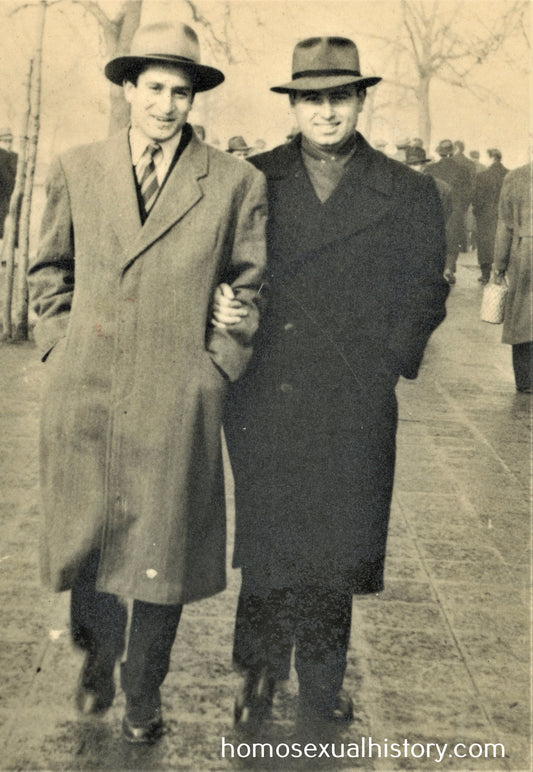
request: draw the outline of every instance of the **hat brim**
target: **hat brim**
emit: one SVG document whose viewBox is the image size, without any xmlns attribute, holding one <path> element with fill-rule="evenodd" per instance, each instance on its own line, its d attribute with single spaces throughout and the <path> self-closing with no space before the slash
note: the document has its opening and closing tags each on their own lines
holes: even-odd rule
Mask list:
<svg viewBox="0 0 533 772">
<path fill-rule="evenodd" d="M 170 64 L 188 71 L 193 79 L 195 92 L 200 92 L 212 89 L 221 84 L 225 79 L 224 74 L 218 69 L 205 65 L 199 64 L 173 55 L 147 55 L 145 56 L 124 56 L 111 60 L 105 67 L 104 71 L 107 78 L 116 85 L 122 86 L 124 81 L 142 65 Z"/>
<path fill-rule="evenodd" d="M 344 85 L 357 84 L 363 87 L 369 87 L 375 85 L 383 79 L 380 77 L 368 77 L 345 75 L 325 75 L 323 76 L 314 76 L 298 78 L 288 83 L 279 86 L 271 87 L 270 90 L 276 93 L 288 93 L 292 91 L 316 91 L 339 87 Z"/>
</svg>

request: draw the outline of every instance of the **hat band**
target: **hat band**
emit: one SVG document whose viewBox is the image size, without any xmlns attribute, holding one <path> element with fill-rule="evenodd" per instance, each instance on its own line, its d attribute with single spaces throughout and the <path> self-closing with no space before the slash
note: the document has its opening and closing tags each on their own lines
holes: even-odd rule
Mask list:
<svg viewBox="0 0 533 772">
<path fill-rule="evenodd" d="M 169 53 L 144 53 L 142 54 L 132 54 L 131 56 L 135 58 L 148 58 L 152 57 L 156 58 L 177 60 L 190 63 L 197 64 L 197 62 L 193 59 Z"/>
<path fill-rule="evenodd" d="M 361 73 L 355 70 L 339 69 L 330 69 L 326 70 L 310 70 L 293 73 L 293 79 L 295 80 L 308 77 L 339 76 L 352 76 L 361 77 Z"/>
</svg>

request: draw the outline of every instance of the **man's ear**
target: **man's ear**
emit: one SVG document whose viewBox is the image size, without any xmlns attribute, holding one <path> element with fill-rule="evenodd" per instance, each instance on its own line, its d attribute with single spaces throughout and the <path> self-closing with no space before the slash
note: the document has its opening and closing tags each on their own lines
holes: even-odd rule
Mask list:
<svg viewBox="0 0 533 772">
<path fill-rule="evenodd" d="M 131 102 L 131 96 L 133 91 L 136 87 L 132 82 L 128 80 L 124 80 L 122 86 L 123 84 L 123 91 L 124 97 L 127 102 Z"/>
</svg>

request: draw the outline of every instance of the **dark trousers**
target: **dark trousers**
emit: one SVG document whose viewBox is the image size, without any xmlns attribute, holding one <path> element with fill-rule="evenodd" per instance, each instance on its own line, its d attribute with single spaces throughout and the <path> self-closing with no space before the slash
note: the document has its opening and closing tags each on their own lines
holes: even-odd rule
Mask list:
<svg viewBox="0 0 533 772">
<path fill-rule="evenodd" d="M 121 685 L 126 695 L 128 715 L 132 721 L 143 721 L 149 719 L 160 706 L 159 690 L 169 670 L 170 656 L 182 610 L 182 605 L 160 605 L 134 600 L 125 662 L 121 666 Z M 98 663 L 98 669 L 112 673 L 117 659 L 121 657 L 125 648 L 125 634 L 128 620 L 126 607 L 115 595 L 95 591 L 95 586 L 98 563 L 98 552 L 93 552 L 86 562 L 71 592 L 71 630 L 73 642 L 82 649 L 90 652 Z"/>
<path fill-rule="evenodd" d="M 516 387 L 518 391 L 531 391 L 533 388 L 533 342 L 526 342 L 512 345 L 512 351 L 513 367 Z"/>
<path fill-rule="evenodd" d="M 259 671 L 265 669 L 277 680 L 286 679 L 289 675 L 291 651 L 295 647 L 295 666 L 299 681 L 300 698 L 315 701 L 317 694 L 321 701 L 333 700 L 341 688 L 346 668 L 346 658 L 351 627 L 352 593 L 342 593 L 321 586 L 305 585 L 305 586 L 275 589 L 263 595 L 249 593 L 242 587 L 237 609 L 233 654 L 234 664 L 241 671 Z"/>
</svg>

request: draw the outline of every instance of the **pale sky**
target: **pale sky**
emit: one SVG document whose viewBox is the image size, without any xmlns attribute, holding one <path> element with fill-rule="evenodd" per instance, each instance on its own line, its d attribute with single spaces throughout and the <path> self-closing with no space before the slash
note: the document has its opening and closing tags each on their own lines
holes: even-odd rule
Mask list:
<svg viewBox="0 0 533 772">
<path fill-rule="evenodd" d="M 226 83 L 207 95 L 199 95 L 191 121 L 206 124 L 208 140 L 218 139 L 224 149 L 229 135 L 242 134 L 250 145 L 260 136 L 271 146 L 282 142 L 293 123 L 286 96 L 270 93 L 269 87 L 290 79 L 292 50 L 296 40 L 315 34 L 338 34 L 353 38 L 359 46 L 362 73 L 385 75 L 391 72 L 390 54 L 377 36 L 397 37 L 400 0 L 256 0 L 252 3 L 231 0 L 236 35 L 242 44 L 235 44 L 236 64 L 230 65 L 220 59 L 216 60 L 200 28 L 203 61 L 219 67 L 226 73 Z M 49 8 L 45 34 L 40 159 L 45 165 L 52 155 L 74 145 L 105 137 L 107 130 L 108 108 L 108 85 L 102 73 L 105 62 L 95 19 L 67 0 Z M 487 147 L 499 146 L 510 169 L 526 162 L 531 133 L 530 100 L 531 82 L 530 52 L 524 34 L 513 40 L 513 45 L 478 67 L 474 78 L 488 93 L 483 103 L 465 90 L 434 82 L 431 93 L 433 127 L 430 153 L 441 138 L 463 139 L 468 149 L 479 149 L 484 162 Z M 0 0 L 0 124 L 10 123 L 16 134 L 21 119 L 27 59 L 34 44 L 36 9 L 27 8 L 10 17 L 9 11 L 23 2 Z M 374 118 L 368 140 L 385 139 L 392 145 L 398 137 L 418 135 L 415 107 L 404 99 Z M 461 33 L 475 37 L 484 25 L 494 24 L 510 5 L 506 0 L 440 0 L 443 11 L 448 13 L 461 4 L 467 8 L 467 17 L 461 26 Z M 164 19 L 191 21 L 181 0 L 144 0 L 142 22 Z M 222 3 L 198 1 L 201 11 L 216 22 L 220 17 Z M 100 4 L 111 16 L 118 5 L 115 0 L 101 0 Z M 391 92 L 395 101 L 404 92 L 381 83 L 374 88 Z M 363 114 L 360 129 L 368 128 L 368 117 Z"/>
</svg>

